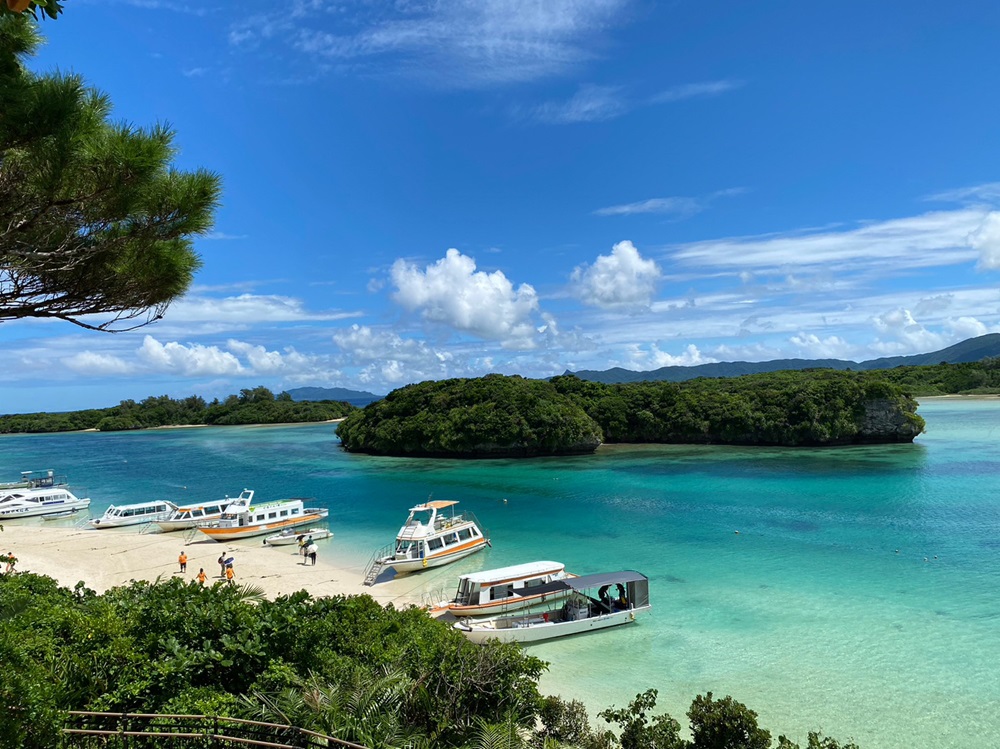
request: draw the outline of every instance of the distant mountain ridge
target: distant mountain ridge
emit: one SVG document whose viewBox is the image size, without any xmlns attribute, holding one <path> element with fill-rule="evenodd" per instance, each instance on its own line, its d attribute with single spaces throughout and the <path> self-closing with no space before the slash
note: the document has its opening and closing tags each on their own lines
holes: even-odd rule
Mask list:
<svg viewBox="0 0 1000 749">
<path fill-rule="evenodd" d="M 286 391 L 294 401 L 322 401 L 326 400 L 343 401 L 359 407 L 363 407 L 374 401 L 381 400 L 384 396 L 375 394 L 365 391 L 359 391 L 338 387 L 331 388 L 319 387 L 301 387 L 292 389 Z"/>
<path fill-rule="evenodd" d="M 825 368 L 839 370 L 866 370 L 889 369 L 900 366 L 920 366 L 944 363 L 954 364 L 976 362 L 988 357 L 1000 356 L 1000 334 L 994 333 L 968 339 L 939 351 L 908 356 L 886 357 L 862 362 L 834 359 L 784 359 L 761 362 L 722 362 L 690 366 L 667 366 L 655 370 L 638 372 L 617 367 L 603 371 L 593 370 L 567 371 L 563 374 L 573 375 L 581 379 L 609 384 L 648 381 L 668 381 L 677 382 L 702 377 L 729 377 L 786 370 L 797 370 Z"/>
</svg>

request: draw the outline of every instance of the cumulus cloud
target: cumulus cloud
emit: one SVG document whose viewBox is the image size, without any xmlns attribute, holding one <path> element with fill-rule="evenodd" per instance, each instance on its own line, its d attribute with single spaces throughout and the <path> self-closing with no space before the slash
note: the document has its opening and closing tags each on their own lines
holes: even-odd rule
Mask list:
<svg viewBox="0 0 1000 749">
<path fill-rule="evenodd" d="M 1000 211 L 991 211 L 977 228 L 968 235 L 968 245 L 979 253 L 978 267 L 991 270 L 1000 268 Z"/>
<path fill-rule="evenodd" d="M 611 255 L 600 255 L 592 265 L 580 265 L 573 271 L 571 278 L 580 299 L 586 304 L 607 309 L 638 310 L 649 309 L 656 286 L 663 274 L 653 259 L 643 259 L 631 241 L 625 240 L 614 245 Z"/>
<path fill-rule="evenodd" d="M 928 330 L 916 320 L 908 309 L 898 308 L 886 312 L 873 319 L 872 323 L 880 335 L 879 339 L 871 345 L 872 349 L 884 355 L 898 355 L 931 351 L 942 348 L 950 342 L 945 336 Z"/>
<path fill-rule="evenodd" d="M 454 360 L 450 352 L 436 351 L 423 340 L 405 339 L 392 330 L 376 330 L 368 326 L 354 325 L 333 335 L 333 341 L 342 351 L 344 364 L 362 368 L 361 380 L 365 382 L 383 382 L 391 385 L 406 382 L 448 376 L 447 365 Z"/>
<path fill-rule="evenodd" d="M 304 371 L 312 371 L 317 364 L 317 358 L 299 353 L 293 348 L 289 347 L 285 349 L 284 353 L 277 351 L 269 351 L 263 346 L 233 339 L 229 339 L 226 346 L 229 351 L 241 357 L 246 361 L 248 367 L 256 374 L 266 375 L 292 373 L 300 373 Z"/>
<path fill-rule="evenodd" d="M 662 350 L 655 342 L 646 347 L 639 344 L 629 344 L 624 347 L 626 358 L 625 366 L 636 371 L 646 371 L 671 366 L 695 366 L 701 364 L 712 363 L 718 360 L 703 355 L 696 345 L 688 344 L 680 355 L 674 355 Z"/>
<path fill-rule="evenodd" d="M 800 332 L 788 340 L 797 348 L 798 355 L 802 358 L 818 358 L 851 359 L 853 352 L 852 346 L 841 337 L 834 335 L 822 338 L 813 333 Z"/>
<path fill-rule="evenodd" d="M 492 273 L 477 271 L 475 261 L 454 249 L 449 249 L 445 257 L 423 269 L 402 259 L 396 261 L 391 268 L 390 277 L 397 290 L 392 295 L 394 300 L 409 311 L 419 311 L 425 320 L 446 325 L 456 330 L 473 334 L 481 338 L 500 341 L 507 348 L 528 348 L 534 346 L 535 328 L 530 317 L 538 310 L 537 294 L 532 286 L 522 283 L 516 290 L 511 281 L 499 270 Z"/>
<path fill-rule="evenodd" d="M 62 363 L 71 370 L 89 376 L 116 376 L 132 374 L 135 370 L 134 365 L 117 356 L 87 351 L 83 351 L 61 359 Z"/>
<path fill-rule="evenodd" d="M 137 358 L 146 366 L 156 371 L 173 373 L 186 376 L 213 376 L 238 374 L 245 371 L 236 356 L 215 346 L 206 346 L 199 344 L 186 345 L 176 342 L 161 343 L 151 336 L 146 334 L 141 347 L 137 351 Z"/>
</svg>

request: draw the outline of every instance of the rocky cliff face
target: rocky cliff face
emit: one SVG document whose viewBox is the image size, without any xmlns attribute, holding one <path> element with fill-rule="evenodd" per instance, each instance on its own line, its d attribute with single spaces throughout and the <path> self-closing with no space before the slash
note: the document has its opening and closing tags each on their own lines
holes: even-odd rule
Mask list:
<svg viewBox="0 0 1000 749">
<path fill-rule="evenodd" d="M 915 413 L 915 403 L 911 401 L 903 405 L 894 399 L 884 398 L 869 400 L 864 403 L 864 413 L 860 421 L 858 433 L 855 440 L 858 443 L 893 443 L 910 442 L 923 431 L 925 424 L 924 419 Z"/>
</svg>

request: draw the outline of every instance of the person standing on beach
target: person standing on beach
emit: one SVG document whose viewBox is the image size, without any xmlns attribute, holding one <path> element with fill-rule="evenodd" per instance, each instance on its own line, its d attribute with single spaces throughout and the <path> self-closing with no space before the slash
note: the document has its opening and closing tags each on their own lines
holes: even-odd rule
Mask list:
<svg viewBox="0 0 1000 749">
<path fill-rule="evenodd" d="M 178 558 L 178 562 L 180 567 L 180 572 L 182 573 L 186 572 L 186 567 L 188 559 L 186 553 L 182 550 Z"/>
<path fill-rule="evenodd" d="M 225 555 L 224 553 L 220 555 L 217 561 L 220 566 L 220 577 L 226 577 L 226 570 Z"/>
<path fill-rule="evenodd" d="M 235 573 L 232 565 L 227 565 L 225 569 L 225 574 L 227 581 L 229 585 L 234 585 Z"/>
<path fill-rule="evenodd" d="M 315 566 L 318 549 L 317 545 L 314 543 L 310 543 L 306 548 L 306 553 L 311 562 L 312 565 Z"/>
<path fill-rule="evenodd" d="M 197 581 L 202 585 L 204 585 L 207 579 L 207 576 L 203 568 L 200 568 L 198 575 L 196 577 Z"/>
<path fill-rule="evenodd" d="M 9 551 L 6 556 L 7 557 L 3 560 L 7 563 L 3 574 L 12 574 L 17 560 L 13 553 Z"/>
</svg>

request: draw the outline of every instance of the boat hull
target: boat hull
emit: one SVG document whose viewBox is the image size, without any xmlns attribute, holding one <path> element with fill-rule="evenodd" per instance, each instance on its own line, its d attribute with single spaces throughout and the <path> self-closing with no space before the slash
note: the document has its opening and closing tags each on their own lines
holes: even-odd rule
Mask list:
<svg viewBox="0 0 1000 749">
<path fill-rule="evenodd" d="M 199 527 L 198 530 L 216 540 L 223 541 L 251 537 L 268 533 L 274 533 L 289 528 L 296 528 L 313 524 L 327 517 L 327 513 L 311 513 L 294 518 L 255 525 L 231 527 Z"/>
<path fill-rule="evenodd" d="M 301 531 L 301 533 L 283 533 L 268 537 L 264 539 L 264 543 L 270 546 L 281 546 L 297 544 L 299 535 L 311 535 L 314 540 L 320 540 L 331 537 L 333 535 L 328 529 L 314 528 Z"/>
<path fill-rule="evenodd" d="M 35 507 L 28 506 L 24 507 L 13 507 L 0 511 L 0 518 L 7 520 L 24 517 L 36 517 L 63 514 L 68 514 L 90 507 L 90 498 L 82 499 L 69 499 Z"/>
<path fill-rule="evenodd" d="M 640 608 L 613 612 L 583 619 L 562 621 L 547 620 L 544 615 L 527 616 L 503 621 L 513 626 L 496 626 L 503 620 L 490 620 L 474 623 L 457 622 L 454 627 L 459 630 L 473 643 L 482 644 L 492 639 L 504 642 L 531 643 L 634 623 L 637 616 L 649 610 L 648 606 Z"/>
<path fill-rule="evenodd" d="M 484 539 L 480 538 L 461 547 L 446 550 L 439 554 L 435 554 L 421 558 L 395 559 L 391 557 L 383 560 L 384 566 L 395 570 L 397 574 L 402 574 L 416 572 L 426 569 L 445 565 L 462 559 L 486 547 L 488 542 Z"/>
<path fill-rule="evenodd" d="M 476 616 L 494 616 L 506 613 L 554 603 L 566 599 L 571 595 L 571 591 L 555 591 L 534 595 L 517 596 L 506 599 L 473 605 L 461 605 L 453 603 L 433 609 L 432 614 L 448 612 L 457 617 Z"/>
</svg>

